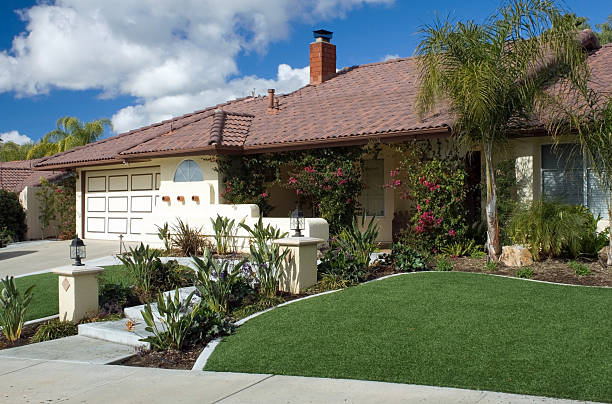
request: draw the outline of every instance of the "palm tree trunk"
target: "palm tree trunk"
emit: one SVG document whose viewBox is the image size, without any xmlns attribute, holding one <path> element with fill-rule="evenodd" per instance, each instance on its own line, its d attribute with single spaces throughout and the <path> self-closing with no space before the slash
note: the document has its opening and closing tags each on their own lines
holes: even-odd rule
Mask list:
<svg viewBox="0 0 612 404">
<path fill-rule="evenodd" d="M 486 218 L 487 220 L 487 245 L 489 257 L 494 261 L 498 261 L 501 253 L 501 246 L 499 236 L 499 231 L 497 211 L 497 200 L 494 168 L 492 161 L 492 149 L 493 145 L 491 140 L 487 140 L 486 145 L 483 141 L 483 149 L 485 156 L 486 184 L 487 188 Z"/>
</svg>

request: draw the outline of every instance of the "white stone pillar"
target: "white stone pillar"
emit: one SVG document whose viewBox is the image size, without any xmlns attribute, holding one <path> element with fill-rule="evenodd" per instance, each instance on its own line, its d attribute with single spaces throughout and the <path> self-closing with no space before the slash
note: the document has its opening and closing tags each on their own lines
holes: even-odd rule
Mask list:
<svg viewBox="0 0 612 404">
<path fill-rule="evenodd" d="M 280 245 L 281 252 L 288 248 L 290 252 L 287 257 L 279 285 L 279 290 L 296 294 L 317 283 L 317 245 L 325 241 L 319 238 L 301 237 L 289 237 L 287 238 L 274 240 L 273 243 Z"/>
<path fill-rule="evenodd" d="M 63 266 L 52 271 L 60 276 L 58 277 L 59 295 L 59 319 L 62 321 L 68 321 L 77 322 L 87 317 L 97 315 L 99 310 L 98 303 L 98 276 L 104 269 L 100 267 L 88 266 Z"/>
</svg>

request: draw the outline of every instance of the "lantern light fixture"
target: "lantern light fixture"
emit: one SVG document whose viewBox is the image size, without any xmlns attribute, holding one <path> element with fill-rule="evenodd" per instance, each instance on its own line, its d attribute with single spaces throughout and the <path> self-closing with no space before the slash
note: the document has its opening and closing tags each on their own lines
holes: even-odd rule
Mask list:
<svg viewBox="0 0 612 404">
<path fill-rule="evenodd" d="M 77 237 L 72 240 L 70 247 L 70 258 L 74 260 L 73 266 L 82 266 L 84 265 L 81 261 L 82 258 L 86 258 L 86 247 L 84 241 Z"/>
<path fill-rule="evenodd" d="M 303 237 L 301 231 L 305 229 L 305 220 L 304 215 L 298 205 L 291 215 L 290 222 L 290 230 L 294 231 L 293 237 Z"/>
</svg>

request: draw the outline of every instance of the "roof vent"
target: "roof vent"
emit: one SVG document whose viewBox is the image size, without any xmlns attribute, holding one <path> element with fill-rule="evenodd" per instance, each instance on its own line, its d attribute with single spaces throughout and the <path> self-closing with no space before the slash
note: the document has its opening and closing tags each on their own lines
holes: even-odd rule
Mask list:
<svg viewBox="0 0 612 404">
<path fill-rule="evenodd" d="M 331 41 L 333 34 L 333 32 L 322 29 L 318 30 L 313 31 L 313 35 L 315 39 L 315 42 L 325 42 L 329 43 Z"/>
</svg>

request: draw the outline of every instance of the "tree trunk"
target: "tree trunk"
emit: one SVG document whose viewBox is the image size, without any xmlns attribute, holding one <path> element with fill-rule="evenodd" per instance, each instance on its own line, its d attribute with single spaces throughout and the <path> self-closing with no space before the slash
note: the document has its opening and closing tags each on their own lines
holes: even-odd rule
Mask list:
<svg viewBox="0 0 612 404">
<path fill-rule="evenodd" d="M 486 218 L 487 220 L 487 243 L 489 258 L 495 261 L 498 261 L 501 253 L 501 246 L 499 236 L 499 231 L 496 201 L 496 189 L 494 169 L 492 159 L 492 141 L 488 139 L 486 146 L 483 141 L 483 149 L 485 156 L 486 184 L 487 188 Z"/>
</svg>

